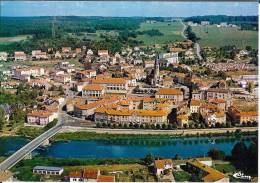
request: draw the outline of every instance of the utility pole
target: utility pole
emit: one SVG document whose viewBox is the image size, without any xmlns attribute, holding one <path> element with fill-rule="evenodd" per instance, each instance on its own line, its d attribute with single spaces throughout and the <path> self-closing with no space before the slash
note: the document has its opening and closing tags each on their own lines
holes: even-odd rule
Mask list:
<svg viewBox="0 0 260 183">
<path fill-rule="evenodd" d="M 52 37 L 55 38 L 55 28 L 56 16 L 53 17 L 52 26 Z"/>
</svg>

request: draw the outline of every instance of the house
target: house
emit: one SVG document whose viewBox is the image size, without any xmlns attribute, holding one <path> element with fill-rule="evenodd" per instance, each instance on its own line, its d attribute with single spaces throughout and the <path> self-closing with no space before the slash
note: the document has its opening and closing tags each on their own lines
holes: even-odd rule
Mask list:
<svg viewBox="0 0 260 183">
<path fill-rule="evenodd" d="M 91 169 L 87 168 L 89 169 L 84 169 L 82 175 L 83 181 L 86 182 L 96 182 L 98 178 L 99 175 L 100 177 L 100 170 Z"/>
<path fill-rule="evenodd" d="M 62 47 L 62 53 L 70 53 L 71 51 L 71 47 Z"/>
<path fill-rule="evenodd" d="M 56 51 L 55 56 L 54 55 L 55 59 L 61 59 L 62 57 L 62 56 L 59 51 Z"/>
<path fill-rule="evenodd" d="M 83 181 L 82 171 L 71 171 L 73 172 L 69 172 L 69 181 L 72 182 L 83 182 L 84 180 Z"/>
<path fill-rule="evenodd" d="M 235 106 L 231 106 L 228 111 L 229 114 L 233 120 L 237 123 L 241 125 L 242 123 L 253 122 L 258 122 L 258 111 L 253 110 L 251 111 L 244 111 L 240 110 L 236 107 Z"/>
<path fill-rule="evenodd" d="M 48 175 L 61 175 L 63 173 L 64 169 L 60 167 L 56 167 L 44 166 L 35 166 L 33 169 L 33 173 L 37 174 Z"/>
<path fill-rule="evenodd" d="M 0 182 L 13 182 L 13 174 L 8 170 L 4 170 L 6 171 L 0 171 Z"/>
<path fill-rule="evenodd" d="M 189 119 L 188 115 L 184 114 L 182 115 L 178 115 L 177 118 L 177 122 L 178 126 L 182 127 L 185 125 L 183 124 L 188 124 Z"/>
<path fill-rule="evenodd" d="M 57 112 L 53 112 L 45 110 L 38 110 L 40 111 L 34 110 L 36 111 L 33 111 L 27 114 L 27 123 L 30 124 L 35 125 L 39 125 L 44 126 L 53 121 L 53 120 L 58 118 L 58 116 Z"/>
<path fill-rule="evenodd" d="M 82 52 L 81 48 L 76 48 L 75 51 L 76 54 L 78 54 Z"/>
<path fill-rule="evenodd" d="M 26 54 L 25 53 L 21 51 L 18 51 L 14 53 L 15 62 L 16 61 L 25 61 L 26 59 Z"/>
<path fill-rule="evenodd" d="M 87 78 L 91 78 L 96 77 L 96 70 L 82 70 L 84 71 L 80 71 L 76 72 L 76 78 L 80 79 Z"/>
<path fill-rule="evenodd" d="M 133 62 L 134 65 L 142 65 L 143 64 L 143 60 L 141 59 L 134 59 Z"/>
<path fill-rule="evenodd" d="M 157 176 L 159 176 L 164 173 L 165 170 L 172 170 L 173 166 L 173 163 L 171 159 L 164 159 L 160 160 L 155 160 L 154 163 L 154 170 Z"/>
<path fill-rule="evenodd" d="M 87 168 L 89 169 L 85 169 L 82 171 L 75 171 L 69 172 L 69 178 L 70 182 L 115 182 L 115 176 L 111 175 L 102 175 L 100 174 L 100 170 L 91 169 Z"/>
<path fill-rule="evenodd" d="M 220 110 L 225 111 L 226 109 L 226 101 L 224 99 L 220 99 L 214 98 L 213 99 L 209 99 L 209 103 L 211 103 L 217 106 Z"/>
<path fill-rule="evenodd" d="M 227 22 L 221 22 L 220 25 L 220 27 L 227 27 L 228 26 Z"/>
<path fill-rule="evenodd" d="M 71 73 L 75 71 L 75 64 L 71 64 L 68 62 L 59 62 L 59 64 L 58 65 L 61 70 L 67 72 L 67 73 Z"/>
<path fill-rule="evenodd" d="M 105 90 L 103 86 L 96 84 L 88 84 L 90 85 L 85 85 L 87 86 L 83 87 L 82 92 L 82 96 L 96 97 L 100 97 L 105 94 Z"/>
<path fill-rule="evenodd" d="M 185 51 L 186 50 L 181 48 L 175 47 L 170 47 L 170 52 L 176 53 L 180 53 Z"/>
<path fill-rule="evenodd" d="M 68 83 L 72 82 L 71 81 L 71 76 L 68 74 L 58 74 L 60 75 L 55 75 L 53 79 L 54 79 L 54 81 L 65 84 Z"/>
<path fill-rule="evenodd" d="M 192 99 L 197 100 L 203 100 L 204 98 L 203 92 L 198 90 L 193 90 L 192 93 Z"/>
<path fill-rule="evenodd" d="M 250 54 L 249 53 L 247 50 L 246 50 L 241 50 L 240 49 L 239 54 L 240 57 L 244 57 Z"/>
<path fill-rule="evenodd" d="M 159 54 L 159 59 L 163 59 L 167 61 L 166 63 L 166 67 L 168 67 L 171 63 L 171 65 L 173 64 L 177 64 L 179 63 L 178 56 L 178 52 L 173 52 L 169 53 L 163 53 Z"/>
<path fill-rule="evenodd" d="M 145 60 L 144 63 L 144 68 L 154 68 L 155 62 L 150 60 Z"/>
<path fill-rule="evenodd" d="M 190 109 L 191 113 L 198 113 L 199 112 L 200 104 L 201 106 L 201 101 L 200 100 L 192 99 L 190 103 Z"/>
<path fill-rule="evenodd" d="M 104 86 L 107 94 L 109 93 L 118 94 L 126 94 L 128 90 L 128 83 L 126 79 L 122 78 L 110 78 L 98 77 L 92 80 L 93 85 L 94 84 L 96 84 Z"/>
<path fill-rule="evenodd" d="M 206 25 L 210 25 L 210 22 L 208 21 L 201 21 L 201 25 L 206 26 Z"/>
<path fill-rule="evenodd" d="M 94 119 L 95 117 L 95 122 L 105 122 L 109 123 L 113 122 L 120 123 L 128 123 L 132 122 L 133 123 L 137 123 L 141 124 L 144 123 L 159 124 L 163 124 L 167 123 L 167 118 L 168 114 L 166 111 L 162 110 L 155 110 L 137 109 L 133 110 L 129 109 L 117 109 L 102 107 L 100 107 L 95 110 L 95 114 Z"/>
<path fill-rule="evenodd" d="M 118 98 L 114 97 L 116 98 L 110 97 L 112 98 L 97 100 L 99 101 L 89 102 L 84 104 L 80 104 L 78 103 L 74 105 L 74 115 L 80 118 L 86 118 L 90 116 L 94 115 L 96 109 L 105 105 L 108 105 L 116 103 L 118 100 Z"/>
<path fill-rule="evenodd" d="M 47 54 L 46 52 L 42 52 L 41 50 L 35 50 L 33 51 L 32 52 L 32 59 L 38 59 L 36 60 L 44 59 L 48 59 Z"/>
<path fill-rule="evenodd" d="M 224 100 L 226 104 L 225 105 L 226 110 L 231 106 L 232 102 L 232 95 L 230 90 L 225 88 L 209 88 L 207 91 L 206 98 L 207 100 L 214 99 L 222 99 Z"/>
<path fill-rule="evenodd" d="M 181 103 L 179 102 L 183 101 L 183 93 L 180 89 L 172 88 L 160 88 L 156 94 L 155 95 L 156 98 L 160 98 L 171 99 L 175 101 L 177 103 Z"/>
<path fill-rule="evenodd" d="M 224 174 L 213 168 L 212 168 L 209 166 L 200 162 L 199 160 L 195 159 L 191 159 L 186 162 L 186 164 L 187 170 L 192 173 L 195 173 L 202 182 L 229 182 L 229 178 Z"/>
<path fill-rule="evenodd" d="M 99 175 L 97 179 L 97 182 L 115 182 L 115 176 L 113 175 Z"/>
<path fill-rule="evenodd" d="M 98 176 L 100 176 L 100 170 L 97 170 L 88 168 L 81 171 L 75 171 L 69 172 L 69 176 L 70 182 L 97 182 Z"/>
<path fill-rule="evenodd" d="M 108 51 L 109 50 L 98 50 L 98 56 L 102 57 L 106 57 L 109 56 Z"/>
<path fill-rule="evenodd" d="M 93 52 L 90 48 L 87 52 L 87 55 L 91 55 L 89 56 L 93 55 Z"/>
<path fill-rule="evenodd" d="M 8 53 L 6 52 L 0 52 L 0 61 L 7 61 L 8 55 Z"/>
<path fill-rule="evenodd" d="M 44 68 L 36 67 L 31 67 L 29 68 L 18 68 L 13 70 L 12 73 L 12 77 L 13 79 L 24 80 L 30 80 L 30 76 L 37 77 L 42 76 L 46 73 L 45 72 Z"/>
<path fill-rule="evenodd" d="M 202 115 L 203 120 L 204 118 L 205 123 L 209 125 L 210 126 L 218 124 L 222 124 L 226 123 L 226 115 L 224 111 L 219 111 L 215 112 L 209 113 L 205 115 Z"/>
</svg>

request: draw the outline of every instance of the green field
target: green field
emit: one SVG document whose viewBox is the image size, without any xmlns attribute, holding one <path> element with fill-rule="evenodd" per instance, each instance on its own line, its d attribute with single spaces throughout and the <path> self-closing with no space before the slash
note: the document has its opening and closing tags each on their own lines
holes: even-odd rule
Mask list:
<svg viewBox="0 0 260 183">
<path fill-rule="evenodd" d="M 183 25 L 179 22 L 157 22 L 152 24 L 148 23 L 142 23 L 140 27 L 137 31 L 145 31 L 153 29 L 157 29 L 158 30 L 165 35 L 161 36 L 154 36 L 152 37 L 146 34 L 144 35 L 138 35 L 136 39 L 144 42 L 145 45 L 158 44 L 162 44 L 167 43 L 173 41 L 180 41 L 184 40 L 184 39 L 181 34 L 183 27 Z"/>
<path fill-rule="evenodd" d="M 245 48 L 248 44 L 248 46 L 252 46 L 253 48 L 257 48 L 258 46 L 258 32 L 256 31 L 242 31 L 237 28 L 230 27 L 224 28 L 219 28 L 214 25 L 210 25 L 212 26 L 200 26 L 192 27 L 192 29 L 195 33 L 201 40 L 199 40 L 202 46 L 218 47 L 228 45 L 235 45 L 239 48 Z"/>
<path fill-rule="evenodd" d="M 18 42 L 26 39 L 31 36 L 29 35 L 18 35 L 20 36 L 10 37 L 0 37 L 0 44 L 6 44 L 14 42 Z"/>
</svg>

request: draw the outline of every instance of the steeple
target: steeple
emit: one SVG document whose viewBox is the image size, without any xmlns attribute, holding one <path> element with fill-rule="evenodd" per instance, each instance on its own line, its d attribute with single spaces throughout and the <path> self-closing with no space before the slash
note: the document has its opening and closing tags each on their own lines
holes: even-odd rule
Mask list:
<svg viewBox="0 0 260 183">
<path fill-rule="evenodd" d="M 159 84 L 159 54 L 157 54 L 155 61 L 154 68 L 154 72 L 152 85 L 154 86 L 158 86 L 156 85 Z"/>
</svg>

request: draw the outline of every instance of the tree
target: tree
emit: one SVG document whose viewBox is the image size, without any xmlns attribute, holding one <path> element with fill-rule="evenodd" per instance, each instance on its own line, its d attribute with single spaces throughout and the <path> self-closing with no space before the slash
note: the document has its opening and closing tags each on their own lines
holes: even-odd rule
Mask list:
<svg viewBox="0 0 260 183">
<path fill-rule="evenodd" d="M 2 131 L 4 126 L 6 122 L 5 114 L 6 116 L 4 109 L 0 108 L 0 131 Z"/>
<path fill-rule="evenodd" d="M 252 93 L 252 91 L 254 87 L 254 83 L 252 82 L 248 82 L 247 87 L 248 92 L 251 93 Z"/>
<path fill-rule="evenodd" d="M 127 129 L 128 128 L 128 124 L 126 123 L 124 123 L 123 128 Z"/>
<path fill-rule="evenodd" d="M 231 152 L 231 158 L 234 164 L 237 168 L 239 168 L 243 169 L 245 167 L 246 163 L 247 152 L 247 148 L 245 144 L 243 143 L 245 142 L 239 142 L 237 143 L 236 143 Z"/>
<path fill-rule="evenodd" d="M 154 162 L 155 158 L 154 157 L 150 152 L 149 154 L 147 154 L 143 160 L 145 165 L 149 166 L 150 165 Z"/>
<path fill-rule="evenodd" d="M 258 144 L 256 139 L 254 142 L 253 140 L 248 149 L 247 158 L 247 166 L 249 170 L 250 174 L 251 173 L 257 174 L 258 166 Z"/>
<path fill-rule="evenodd" d="M 165 130 L 167 126 L 165 125 L 167 124 L 162 124 L 162 129 L 164 129 Z"/>
<path fill-rule="evenodd" d="M 174 159 L 176 160 L 180 160 L 181 158 L 182 157 L 178 154 L 176 154 Z"/>
<path fill-rule="evenodd" d="M 214 148 L 212 149 L 207 153 L 209 157 L 210 157 L 214 160 L 224 160 L 225 158 L 225 153 L 222 151 Z"/>
<path fill-rule="evenodd" d="M 189 126 L 185 123 L 183 126 L 185 129 Z"/>
<path fill-rule="evenodd" d="M 26 112 L 21 109 L 16 107 L 13 111 L 10 117 L 10 122 L 13 124 L 21 124 L 25 122 L 26 116 Z"/>
<path fill-rule="evenodd" d="M 98 122 L 96 125 L 97 128 L 100 128 L 101 126 L 102 125 Z"/>
</svg>

